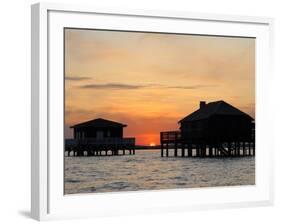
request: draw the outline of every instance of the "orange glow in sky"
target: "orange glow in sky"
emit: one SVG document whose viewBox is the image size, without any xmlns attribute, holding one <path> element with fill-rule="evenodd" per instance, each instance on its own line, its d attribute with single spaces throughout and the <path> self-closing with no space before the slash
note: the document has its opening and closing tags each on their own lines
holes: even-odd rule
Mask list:
<svg viewBox="0 0 281 224">
<path fill-rule="evenodd" d="M 65 29 L 65 138 L 73 138 L 72 131 L 69 127 L 74 124 L 97 118 L 103 118 L 123 123 L 128 125 L 124 130 L 124 137 L 135 137 L 138 145 L 159 145 L 159 131 L 178 130 L 178 121 L 198 108 L 200 100 L 210 101 L 224 100 L 255 118 L 255 38 L 242 38 L 165 34 L 133 32 L 124 32 L 74 29 Z"/>
</svg>

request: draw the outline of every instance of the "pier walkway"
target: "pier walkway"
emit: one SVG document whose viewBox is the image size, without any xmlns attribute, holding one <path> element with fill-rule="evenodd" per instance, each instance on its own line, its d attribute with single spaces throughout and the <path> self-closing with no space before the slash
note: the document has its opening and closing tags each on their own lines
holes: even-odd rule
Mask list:
<svg viewBox="0 0 281 224">
<path fill-rule="evenodd" d="M 210 141 L 198 140 L 182 139 L 180 131 L 167 131 L 160 133 L 161 151 L 161 157 L 168 157 L 171 155 L 177 157 L 179 156 L 184 157 L 226 157 L 249 156 L 255 156 L 255 143 L 254 139 L 248 141 L 239 139 L 235 141 Z"/>
</svg>

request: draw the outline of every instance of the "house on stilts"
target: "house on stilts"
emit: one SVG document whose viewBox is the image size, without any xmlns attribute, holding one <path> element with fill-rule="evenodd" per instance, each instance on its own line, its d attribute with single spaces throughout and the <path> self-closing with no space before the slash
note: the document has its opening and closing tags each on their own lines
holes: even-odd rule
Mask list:
<svg viewBox="0 0 281 224">
<path fill-rule="evenodd" d="M 161 156 L 169 156 L 169 151 L 174 151 L 174 156 L 179 156 L 180 153 L 182 157 L 189 156 L 209 157 L 220 156 L 230 156 L 228 157 L 236 156 L 255 155 L 255 126 L 254 119 L 249 115 L 243 112 L 237 108 L 221 100 L 219 101 L 207 103 L 203 101 L 200 102 L 199 109 L 188 115 L 179 121 L 180 130 L 176 131 L 168 131 L 160 133 L 161 151 Z"/>
<path fill-rule="evenodd" d="M 65 140 L 65 150 L 69 156 L 72 153 L 73 156 L 83 156 L 85 155 L 90 156 L 113 155 L 125 155 L 127 151 L 130 154 L 135 154 L 135 138 L 123 138 L 123 129 L 128 125 L 100 118 L 92 120 L 70 126 L 73 130 L 73 134 L 74 138 Z"/>
</svg>

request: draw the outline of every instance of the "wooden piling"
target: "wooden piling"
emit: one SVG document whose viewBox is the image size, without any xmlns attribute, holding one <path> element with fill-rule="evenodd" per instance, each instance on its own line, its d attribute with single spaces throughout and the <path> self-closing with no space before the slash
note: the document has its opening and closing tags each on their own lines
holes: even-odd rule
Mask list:
<svg viewBox="0 0 281 224">
<path fill-rule="evenodd" d="M 206 144 L 205 143 L 201 145 L 203 146 L 201 147 L 202 149 L 202 157 L 206 157 Z"/>
<path fill-rule="evenodd" d="M 178 146 L 177 142 L 175 143 L 174 156 L 177 157 L 178 155 Z"/>
<path fill-rule="evenodd" d="M 186 144 L 182 143 L 182 149 L 181 156 L 184 157 L 185 157 L 185 145 Z"/>
<path fill-rule="evenodd" d="M 186 156 L 191 157 L 192 157 L 192 145 L 190 144 L 189 143 L 187 147 L 188 149 L 188 153 L 187 151 L 188 155 Z"/>
<path fill-rule="evenodd" d="M 213 157 L 213 146 L 211 145 L 209 145 L 208 150 L 208 155 L 209 157 Z"/>
<path fill-rule="evenodd" d="M 196 155 L 194 156 L 199 157 L 200 155 L 200 151 L 199 146 L 200 145 L 196 144 Z"/>
</svg>

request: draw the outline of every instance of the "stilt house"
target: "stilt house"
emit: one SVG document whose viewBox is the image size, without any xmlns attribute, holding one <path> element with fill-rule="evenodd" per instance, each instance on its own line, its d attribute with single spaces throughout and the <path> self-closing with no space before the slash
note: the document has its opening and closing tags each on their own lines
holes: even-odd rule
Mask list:
<svg viewBox="0 0 281 224">
<path fill-rule="evenodd" d="M 254 119 L 249 115 L 243 112 L 237 108 L 221 100 L 221 101 L 207 103 L 201 100 L 199 109 L 188 115 L 179 121 L 181 134 L 181 138 L 186 140 L 195 141 L 199 141 L 212 142 L 217 141 L 221 142 L 236 141 L 248 141 L 252 140 L 253 135 L 252 130 L 253 132 Z"/>
</svg>

